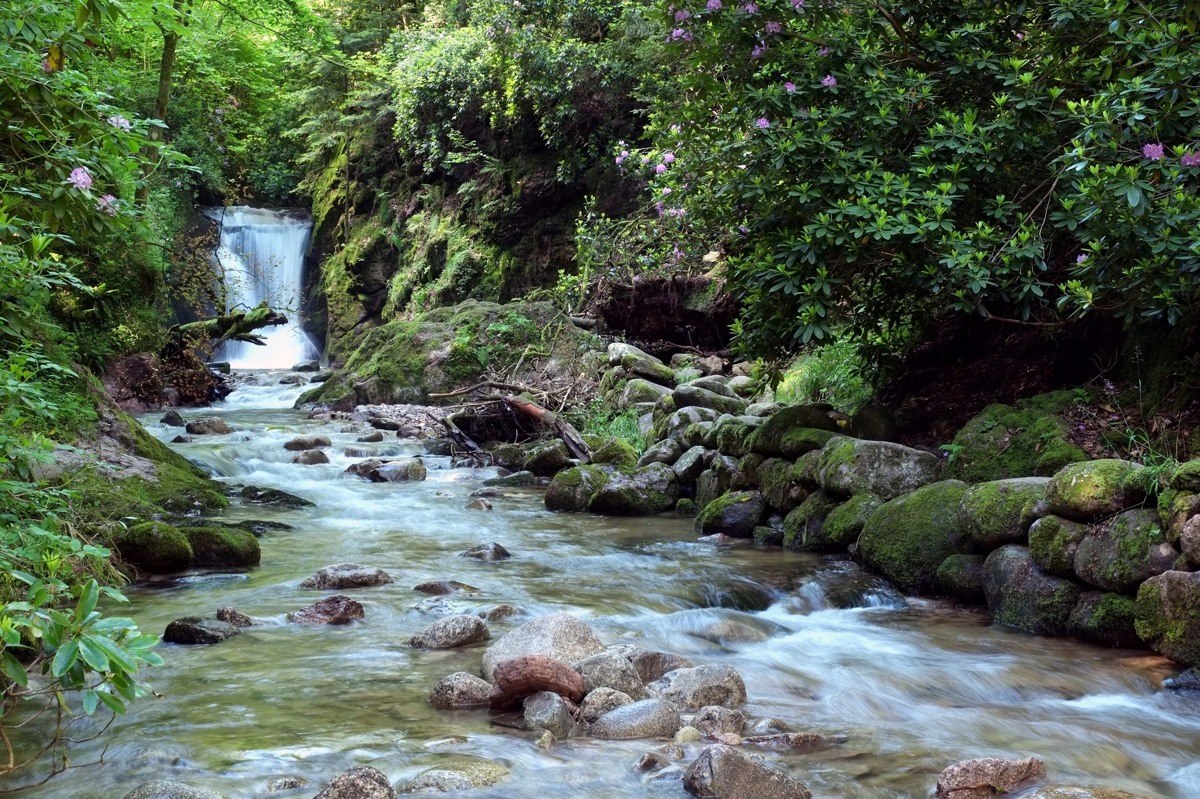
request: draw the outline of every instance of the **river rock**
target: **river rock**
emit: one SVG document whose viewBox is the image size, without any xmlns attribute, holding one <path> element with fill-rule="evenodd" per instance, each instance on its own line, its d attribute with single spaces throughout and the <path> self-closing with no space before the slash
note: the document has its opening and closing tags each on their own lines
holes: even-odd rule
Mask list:
<svg viewBox="0 0 1200 799">
<path fill-rule="evenodd" d="M 366 566 L 355 563 L 340 563 L 324 567 L 300 583 L 298 587 L 306 589 L 341 590 L 379 586 L 393 583 L 394 579 L 385 571 L 379 568 Z"/>
<path fill-rule="evenodd" d="M 320 792 L 312 799 L 395 799 L 396 795 L 387 777 L 376 769 L 366 766 L 357 766 L 337 776 Z"/>
<path fill-rule="evenodd" d="M 1069 625 L 1076 634 L 1100 645 L 1119 648 L 1139 648 L 1142 643 L 1135 630 L 1136 602 L 1134 598 L 1121 594 L 1093 591 L 1082 594 L 1070 616 Z"/>
<path fill-rule="evenodd" d="M 170 427 L 185 427 L 186 423 L 179 413 L 174 410 L 168 410 L 159 421 L 160 423 Z"/>
<path fill-rule="evenodd" d="M 526 655 L 543 655 L 566 664 L 574 663 L 604 651 L 604 646 L 586 623 L 567 613 L 560 612 L 535 619 L 513 630 L 496 641 L 485 651 L 482 661 L 482 675 L 491 681 L 497 663 Z"/>
<path fill-rule="evenodd" d="M 302 360 L 291 367 L 291 370 L 295 372 L 318 372 L 320 369 L 320 364 L 318 360 L 308 359 L 310 360 Z"/>
<path fill-rule="evenodd" d="M 384 437 L 382 432 L 378 430 L 374 430 L 356 438 L 357 443 L 379 443 L 383 441 Z"/>
<path fill-rule="evenodd" d="M 544 496 L 544 504 L 548 510 L 571 512 L 581 512 L 586 510 L 591 499 L 599 489 L 609 481 L 610 475 L 608 471 L 597 466 L 589 464 L 565 469 L 554 475 Z"/>
<path fill-rule="evenodd" d="M 735 538 L 752 538 L 754 528 L 762 524 L 769 513 L 767 502 L 759 491 L 738 491 L 725 494 L 707 505 L 701 510 L 695 521 L 695 530 L 701 535 L 723 534 Z"/>
<path fill-rule="evenodd" d="M 337 625 L 348 624 L 352 621 L 364 618 L 365 614 L 363 606 L 358 602 L 345 595 L 333 595 L 295 612 L 287 613 L 288 622 L 311 624 L 324 624 Z"/>
<path fill-rule="evenodd" d="M 559 694 L 552 692 L 538 692 L 523 699 L 523 719 L 526 729 L 535 731 L 540 730 L 548 731 L 557 739 L 566 739 L 579 731 L 580 726 L 573 716 L 571 707 Z"/>
<path fill-rule="evenodd" d="M 163 642 L 187 645 L 210 645 L 223 642 L 240 633 L 240 628 L 227 622 L 214 619 L 204 619 L 196 617 L 188 617 L 172 621 L 167 627 L 163 636 Z"/>
<path fill-rule="evenodd" d="M 531 486 L 537 483 L 537 476 L 532 472 L 522 470 L 509 474 L 483 480 L 481 485 L 485 487 L 518 487 Z"/>
<path fill-rule="evenodd" d="M 1090 530 L 1087 525 L 1051 515 L 1039 519 L 1031 526 L 1028 534 L 1030 553 L 1035 562 L 1048 573 L 1062 578 L 1073 578 L 1075 574 L 1075 560 L 1079 544 Z"/>
<path fill-rule="evenodd" d="M 620 409 L 627 409 L 642 403 L 653 403 L 663 396 L 671 394 L 671 389 L 659 384 L 643 378 L 634 378 L 627 382 L 617 404 Z M 674 375 L 672 374 L 671 383 L 674 383 Z"/>
<path fill-rule="evenodd" d="M 599 717 L 591 727 L 589 733 L 596 738 L 615 740 L 646 738 L 671 738 L 683 724 L 678 711 L 671 703 L 658 699 L 646 699 L 619 707 Z"/>
<path fill-rule="evenodd" d="M 492 688 L 492 685 L 483 679 L 465 672 L 456 672 L 441 679 L 434 687 L 429 696 L 429 701 L 432 706 L 439 709 L 461 709 L 487 706 Z"/>
<path fill-rule="evenodd" d="M 820 537 L 832 545 L 836 544 L 841 549 L 847 549 L 859 538 L 868 521 L 883 504 L 883 500 L 875 495 L 868 493 L 857 494 L 829 510 L 821 524 Z"/>
<path fill-rule="evenodd" d="M 512 557 L 510 552 L 501 545 L 495 542 L 481 544 L 471 548 L 461 554 L 461 557 L 465 557 L 487 562 L 495 562 L 508 559 Z"/>
<path fill-rule="evenodd" d="M 1132 462 L 1113 459 L 1102 459 L 1070 464 L 1056 473 L 1047 486 L 1047 501 L 1051 513 L 1081 520 L 1089 520 L 1117 513 L 1140 505 L 1146 500 L 1146 490 L 1142 474 L 1144 467 Z"/>
<path fill-rule="evenodd" d="M 585 694 L 583 679 L 578 673 L 562 662 L 543 655 L 527 655 L 499 662 L 493 672 L 495 683 L 489 698 L 489 708 L 495 712 L 509 710 L 521 704 L 525 697 L 544 691 L 556 693 L 576 704 L 582 701 Z"/>
<path fill-rule="evenodd" d="M 397 432 L 402 428 L 401 422 L 393 418 L 387 417 L 374 417 L 369 420 L 369 424 L 374 428 L 378 430 L 383 430 Z"/>
<path fill-rule="evenodd" d="M 719 706 L 706 706 L 699 709 L 693 719 L 692 724 L 706 736 L 713 737 L 719 734 L 735 734 L 739 735 L 743 732 L 747 719 L 745 715 L 741 710 Z"/>
<path fill-rule="evenodd" d="M 436 768 L 425 771 L 409 782 L 403 789 L 404 794 L 425 794 L 469 790 L 487 787 L 498 783 L 509 775 L 509 769 L 491 761 L 474 758 L 455 758 L 450 761 L 451 768 Z"/>
<path fill-rule="evenodd" d="M 1035 520 L 1035 511 L 1044 499 L 1049 477 L 1029 477 L 980 483 L 970 486 L 961 499 L 958 512 L 960 525 L 982 551 L 990 551 L 1006 544 L 1022 544 L 1026 542 L 1028 529 Z"/>
<path fill-rule="evenodd" d="M 835 421 L 829 416 L 830 407 L 819 405 L 796 405 L 784 407 L 774 414 L 757 430 L 750 442 L 753 451 L 769 457 L 778 457 L 794 459 L 810 451 L 820 449 L 833 437 L 838 428 Z"/>
<path fill-rule="evenodd" d="M 462 614 L 446 617 L 435 621 L 409 640 L 409 646 L 420 648 L 441 649 L 455 648 L 486 640 L 490 637 L 490 632 L 486 624 L 478 616 Z"/>
<path fill-rule="evenodd" d="M 263 784 L 263 792 L 270 794 L 298 790 L 308 785 L 308 780 L 301 777 L 281 777 L 268 780 Z"/>
<path fill-rule="evenodd" d="M 1169 571 L 1145 581 L 1137 592 L 1136 631 L 1140 638 L 1154 651 L 1180 663 L 1191 666 L 1200 665 L 1200 606 L 1200 573 Z"/>
<path fill-rule="evenodd" d="M 696 667 L 680 669 L 670 672 L 649 686 L 655 694 L 683 709 L 694 710 L 711 705 L 737 707 L 745 703 L 747 696 L 744 682 L 737 671 L 727 665 L 704 665 Z"/>
<path fill-rule="evenodd" d="M 645 687 L 635 667 L 627 657 L 616 652 L 606 651 L 575 662 L 572 666 L 584 679 L 585 693 L 589 694 L 599 688 L 606 688 L 621 692 L 636 700 L 646 697 Z"/>
<path fill-rule="evenodd" d="M 1123 512 L 1094 524 L 1079 543 L 1074 561 L 1075 573 L 1081 580 L 1099 588 L 1120 593 L 1133 593 L 1144 580 L 1169 570 L 1173 567 L 1180 554 L 1167 540 L 1157 510 L 1141 509 Z"/>
<path fill-rule="evenodd" d="M 1122 790 L 1107 788 L 1067 786 L 1059 786 L 1044 786 L 1022 795 L 1021 799 L 1153 799 L 1143 794 L 1134 794 Z"/>
<path fill-rule="evenodd" d="M 984 588 L 988 605 L 995 623 L 1032 633 L 1047 635 L 1071 634 L 1070 617 L 1080 597 L 1080 589 L 1072 582 L 1047 574 L 1038 567 L 1025 547 L 1007 545 L 992 552 L 984 562 Z"/>
<path fill-rule="evenodd" d="M 763 735 L 746 736 L 741 739 L 742 744 L 767 749 L 789 750 L 794 753 L 812 752 L 837 746 L 844 744 L 849 738 L 844 735 L 834 735 L 830 736 L 807 732 L 786 732 Z"/>
<path fill-rule="evenodd" d="M 672 469 L 675 473 L 680 484 L 687 486 L 693 485 L 712 460 L 713 453 L 701 446 L 696 446 L 685 450 L 672 465 Z"/>
<path fill-rule="evenodd" d="M 541 477 L 550 477 L 571 465 L 571 454 L 564 442 L 558 439 L 532 447 L 527 453 L 523 466 L 524 470 Z"/>
<path fill-rule="evenodd" d="M 1006 794 L 1021 786 L 1046 776 L 1045 763 L 1035 758 L 1019 760 L 990 757 L 962 761 L 947 768 L 939 776 L 936 787 L 936 799 L 990 799 L 997 794 Z"/>
<path fill-rule="evenodd" d="M 181 782 L 164 780 L 153 780 L 140 785 L 126 795 L 123 799 L 228 799 L 225 795 L 207 788 L 191 786 Z"/>
<path fill-rule="evenodd" d="M 845 495 L 867 492 L 875 494 L 886 501 L 939 480 L 942 466 L 940 459 L 930 453 L 887 442 L 858 440 L 845 437 L 836 437 L 823 447 L 816 469 L 816 481 L 827 490 Z"/>
<path fill-rule="evenodd" d="M 679 487 L 675 471 L 659 462 L 639 469 L 632 474 L 614 474 L 589 499 L 588 510 L 594 513 L 610 515 L 646 515 L 665 512 L 672 509 L 679 497 Z"/>
<path fill-rule="evenodd" d="M 292 459 L 292 463 L 303 465 L 321 465 L 331 463 L 328 456 L 325 452 L 315 449 L 301 452 Z"/>
<path fill-rule="evenodd" d="M 668 438 L 650 445 L 637 461 L 637 466 L 642 467 L 654 463 L 660 463 L 669 466 L 675 463 L 682 454 L 683 450 L 680 444 L 674 440 Z"/>
<path fill-rule="evenodd" d="M 639 650 L 629 657 L 644 685 L 657 681 L 669 672 L 681 669 L 693 668 L 695 664 L 687 658 L 671 652 Z"/>
<path fill-rule="evenodd" d="M 735 396 L 727 396 L 697 385 L 694 382 L 677 387 L 671 394 L 676 407 L 680 409 L 691 407 L 698 407 L 712 410 L 719 414 L 743 415 L 748 403 L 743 399 Z"/>
<path fill-rule="evenodd" d="M 748 799 L 752 797 L 769 797 L 773 799 L 811 799 L 811 794 L 805 786 L 792 778 L 731 746 L 713 745 L 706 748 L 685 772 L 682 782 L 686 791 L 699 799 Z"/>
<path fill-rule="evenodd" d="M 441 581 L 432 581 L 421 583 L 413 587 L 413 591 L 439 596 L 461 592 L 470 594 L 481 592 L 477 588 L 461 582 L 452 580 L 445 580 Z"/>
<path fill-rule="evenodd" d="M 633 698 L 626 694 L 609 688 L 601 687 L 590 691 L 585 697 L 580 707 L 580 713 L 584 720 L 590 723 L 594 722 L 604 715 L 613 710 L 634 703 Z"/>
<path fill-rule="evenodd" d="M 114 546 L 124 561 L 145 572 L 153 574 L 165 574 L 183 570 L 191 563 L 193 555 L 191 545 L 185 535 L 174 526 L 161 522 L 149 521 L 118 528 L 113 535 Z"/>
<path fill-rule="evenodd" d="M 308 435 L 294 438 L 288 441 L 284 445 L 284 449 L 290 451 L 303 451 L 315 449 L 322 447 L 329 447 L 332 443 L 328 437 L 315 435 Z"/>
<path fill-rule="evenodd" d="M 244 501 L 252 504 L 290 508 L 313 507 L 315 503 L 292 494 L 277 489 L 263 488 L 252 486 L 243 487 L 239 494 Z"/>
<path fill-rule="evenodd" d="M 186 432 L 193 435 L 226 435 L 234 432 L 234 428 L 230 427 L 224 420 L 219 417 L 207 417 L 186 423 L 185 428 Z"/>
<path fill-rule="evenodd" d="M 385 481 L 391 482 L 424 481 L 427 476 L 427 469 L 422 460 L 418 458 L 405 458 L 384 463 L 374 469 L 370 479 L 377 482 Z"/>
<path fill-rule="evenodd" d="M 967 486 L 959 481 L 945 481 L 923 487 L 883 504 L 868 520 L 858 541 L 858 552 L 866 563 L 881 572 L 905 592 L 937 592 L 937 570 L 946 558 L 954 554 L 970 554 L 974 546 L 970 537 L 959 527 L 958 506 Z M 867 442 L 874 446 L 897 446 L 879 442 Z"/>
<path fill-rule="evenodd" d="M 178 531 L 186 537 L 193 553 L 191 563 L 192 567 L 225 568 L 245 568 L 257 566 L 261 559 L 261 548 L 259 542 L 252 533 L 242 529 L 219 527 L 181 527 Z"/>
<path fill-rule="evenodd" d="M 855 533 L 844 539 L 832 536 L 825 526 L 825 520 L 841 503 L 839 499 L 823 490 L 818 490 L 811 493 L 784 518 L 782 545 L 788 550 L 815 552 L 842 552 L 860 536 Z M 843 534 L 849 534 L 843 529 Z"/>
<path fill-rule="evenodd" d="M 671 413 L 663 424 L 663 438 L 669 438 L 683 444 L 687 429 L 694 424 L 706 422 L 714 422 L 719 416 L 718 412 L 709 408 L 695 407 L 684 407 Z"/>
<path fill-rule="evenodd" d="M 468 501 L 464 507 L 465 510 L 482 511 L 489 511 L 493 510 L 493 506 L 491 502 L 483 498 L 473 498 Z"/>
<path fill-rule="evenodd" d="M 247 628 L 255 625 L 255 622 L 247 615 L 231 607 L 219 607 L 216 613 L 216 620 L 230 624 L 238 628 Z"/>
<path fill-rule="evenodd" d="M 984 557 L 979 555 L 954 554 L 946 558 L 939 567 L 936 575 L 937 583 L 945 594 L 960 600 L 974 604 L 986 604 L 986 594 L 984 590 Z"/>
</svg>

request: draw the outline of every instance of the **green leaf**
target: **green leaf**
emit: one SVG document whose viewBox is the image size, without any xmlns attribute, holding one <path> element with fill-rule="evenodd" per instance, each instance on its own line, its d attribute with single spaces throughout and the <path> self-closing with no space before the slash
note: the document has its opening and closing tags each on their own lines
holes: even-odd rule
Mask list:
<svg viewBox="0 0 1200 799">
<path fill-rule="evenodd" d="M 95 609 L 99 596 L 99 587 L 95 579 L 88 581 L 83 587 L 80 595 L 75 614 L 76 622 L 81 622 Z"/>
<path fill-rule="evenodd" d="M 88 636 L 84 636 L 78 639 L 79 653 L 86 665 L 100 674 L 109 671 L 109 659 L 103 648 L 98 645 L 98 639 Z"/>
<path fill-rule="evenodd" d="M 102 703 L 111 711 L 115 714 L 123 714 L 126 710 L 125 703 L 120 699 L 112 694 L 103 691 L 95 693 L 101 703 Z"/>
<path fill-rule="evenodd" d="M 89 716 L 93 715 L 99 705 L 99 696 L 95 690 L 91 689 L 84 689 L 81 694 L 84 713 Z"/>
<path fill-rule="evenodd" d="M 51 673 L 54 678 L 62 678 L 69 671 L 76 660 L 78 653 L 78 644 L 76 640 L 71 640 L 62 645 L 55 654 L 51 666 Z"/>
<path fill-rule="evenodd" d="M 25 688 L 28 684 L 28 675 L 24 667 L 15 657 L 10 651 L 4 651 L 2 656 L 0 656 L 0 670 L 14 683 Z"/>
</svg>

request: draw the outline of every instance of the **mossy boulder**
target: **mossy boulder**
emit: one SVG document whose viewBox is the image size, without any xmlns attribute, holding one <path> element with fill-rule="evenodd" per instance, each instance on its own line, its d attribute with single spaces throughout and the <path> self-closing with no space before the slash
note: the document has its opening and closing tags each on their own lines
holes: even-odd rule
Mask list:
<svg viewBox="0 0 1200 799">
<path fill-rule="evenodd" d="M 820 552 L 843 552 L 854 539 L 840 540 L 833 538 L 825 528 L 824 523 L 830 512 L 840 504 L 840 499 L 821 490 L 812 493 L 785 517 L 783 543 L 784 548 L 795 551 Z"/>
<path fill-rule="evenodd" d="M 664 424 L 660 438 L 670 438 L 684 445 L 686 432 L 691 425 L 702 422 L 715 422 L 719 415 L 716 411 L 708 408 L 692 407 L 685 407 L 671 413 Z"/>
<path fill-rule="evenodd" d="M 1026 543 L 1029 526 L 1037 519 L 1035 515 L 1044 499 L 1048 477 L 1032 477 L 994 481 L 973 485 L 964 494 L 959 509 L 959 521 L 964 530 L 970 535 L 982 551 L 990 551 L 1005 544 Z"/>
<path fill-rule="evenodd" d="M 942 467 L 940 459 L 930 453 L 888 442 L 865 441 L 844 437 L 835 437 L 823 447 L 816 469 L 816 481 L 826 490 L 845 495 L 873 493 L 886 501 L 939 480 Z"/>
<path fill-rule="evenodd" d="M 1172 569 L 1181 554 L 1168 542 L 1157 511 L 1146 509 L 1127 511 L 1093 524 L 1078 546 L 1074 562 L 1076 575 L 1086 583 L 1108 591 L 1131 594 L 1144 580 Z"/>
<path fill-rule="evenodd" d="M 714 440 L 715 448 L 725 454 L 735 457 L 743 457 L 751 453 L 750 441 L 759 426 L 763 424 L 761 417 L 745 417 L 723 416 L 717 420 L 714 431 Z"/>
<path fill-rule="evenodd" d="M 1001 404 L 988 406 L 961 429 L 952 442 L 953 459 L 949 467 L 949 476 L 971 482 L 981 482 L 1020 477 L 1052 475 L 1067 464 L 1087 460 L 1086 452 L 1068 441 L 1066 424 L 1057 416 L 1034 408 L 1020 409 Z"/>
<path fill-rule="evenodd" d="M 664 439 L 649 446 L 639 458 L 636 465 L 640 467 L 653 463 L 662 463 L 669 466 L 675 463 L 683 453 L 683 449 L 680 444 L 672 439 Z"/>
<path fill-rule="evenodd" d="M 1184 527 L 1193 517 L 1200 516 L 1200 494 L 1192 491 L 1171 489 L 1160 494 L 1158 505 L 1166 523 L 1167 539 L 1172 543 L 1179 543 Z"/>
<path fill-rule="evenodd" d="M 830 406 L 818 405 L 795 405 L 784 407 L 767 419 L 754 436 L 750 443 L 754 451 L 769 457 L 779 457 L 794 459 L 807 452 L 821 448 L 838 429 L 836 423 L 829 415 Z"/>
<path fill-rule="evenodd" d="M 1050 513 L 1071 518 L 1089 520 L 1113 514 L 1139 506 L 1145 502 L 1147 496 L 1142 466 L 1128 461 L 1113 459 L 1103 459 L 1070 464 L 1056 472 L 1045 490 Z"/>
<path fill-rule="evenodd" d="M 1181 491 L 1200 492 L 1200 460 L 1192 460 L 1179 465 L 1172 474 L 1170 481 L 1170 487 Z"/>
<path fill-rule="evenodd" d="M 681 485 L 688 486 L 694 485 L 711 461 L 716 453 L 701 446 L 694 446 L 683 452 L 671 466 Z"/>
<path fill-rule="evenodd" d="M 315 503 L 300 497 L 278 489 L 264 488 L 253 486 L 245 486 L 238 493 L 242 500 L 250 504 L 287 508 L 293 508 L 314 507 Z"/>
<path fill-rule="evenodd" d="M 192 547 L 187 537 L 172 525 L 160 522 L 145 522 L 118 530 L 112 544 L 123 560 L 141 571 L 153 574 L 171 573 L 185 569 L 190 565 L 193 555 Z"/>
<path fill-rule="evenodd" d="M 937 572 L 937 580 L 944 593 L 961 601 L 976 604 L 986 603 L 986 595 L 984 589 L 984 557 L 979 555 L 955 554 L 946 558 L 939 566 Z"/>
<path fill-rule="evenodd" d="M 670 467 L 656 463 L 637 470 L 631 474 L 613 474 L 589 499 L 588 510 L 594 513 L 613 515 L 645 515 L 659 513 L 673 509 L 679 497 L 679 487 L 676 475 Z"/>
<path fill-rule="evenodd" d="M 688 426 L 684 433 L 680 443 L 685 447 L 698 446 L 703 446 L 709 449 L 715 449 L 715 422 L 698 422 Z"/>
<path fill-rule="evenodd" d="M 937 570 L 946 558 L 954 554 L 973 554 L 973 540 L 960 528 L 957 510 L 967 485 L 953 480 L 931 484 L 884 503 L 868 520 L 859 539 L 858 553 L 868 565 L 882 573 L 904 591 L 915 593 L 936 593 L 940 588 L 937 579 Z"/>
<path fill-rule="evenodd" d="M 793 476 L 794 463 L 781 458 L 767 458 L 759 466 L 757 470 L 759 487 L 771 508 L 786 515 L 803 501 L 808 492 L 795 481 Z"/>
<path fill-rule="evenodd" d="M 252 533 L 244 530 L 219 527 L 186 527 L 179 530 L 186 538 L 191 547 L 193 554 L 191 565 L 197 567 L 220 568 L 244 568 L 256 566 L 260 563 L 261 553 L 259 542 Z"/>
<path fill-rule="evenodd" d="M 822 454 L 821 450 L 814 450 L 803 455 L 798 458 L 793 469 L 793 480 L 806 487 L 818 487 L 818 470 Z"/>
<path fill-rule="evenodd" d="M 719 414 L 741 415 L 747 407 L 747 402 L 741 398 L 726 396 L 696 385 L 692 382 L 676 388 L 671 394 L 677 408 L 699 407 L 712 410 Z"/>
<path fill-rule="evenodd" d="M 635 378 L 627 382 L 618 402 L 618 408 L 627 409 L 641 403 L 656 403 L 662 396 L 670 394 L 670 389 L 641 378 Z"/>
<path fill-rule="evenodd" d="M 550 477 L 571 465 L 571 454 L 563 441 L 557 439 L 531 447 L 527 452 L 523 466 L 525 471 L 528 471 L 539 477 Z"/>
<path fill-rule="evenodd" d="M 544 502 L 547 509 L 556 511 L 579 512 L 586 510 L 592 497 L 609 479 L 609 472 L 602 468 L 594 465 L 585 465 L 566 469 L 557 473 L 552 479 L 545 494 Z"/>
<path fill-rule="evenodd" d="M 1136 602 L 1134 598 L 1120 594 L 1090 591 L 1082 594 L 1071 615 L 1069 623 L 1075 633 L 1095 643 L 1105 646 L 1123 648 L 1137 648 L 1142 644 L 1135 630 Z"/>
<path fill-rule="evenodd" d="M 743 474 L 748 485 L 753 486 L 757 486 L 759 482 L 759 475 L 758 471 L 765 458 L 757 453 L 749 453 L 737 460 L 737 468 Z"/>
<path fill-rule="evenodd" d="M 860 493 L 843 502 L 829 512 L 823 523 L 823 533 L 829 540 L 844 542 L 847 548 L 857 540 L 871 516 L 882 506 L 883 500 L 874 494 Z"/>
<path fill-rule="evenodd" d="M 748 483 L 736 460 L 728 456 L 716 453 L 711 460 L 709 467 L 700 474 L 696 481 L 696 499 L 698 506 L 703 507 L 723 494 L 748 487 Z"/>
<path fill-rule="evenodd" d="M 635 353 L 629 352 L 624 355 L 621 360 L 621 365 L 628 373 L 660 385 L 671 386 L 675 384 L 675 374 L 673 370 L 659 359 L 642 352 Z"/>
<path fill-rule="evenodd" d="M 610 439 L 592 452 L 592 463 L 603 465 L 610 465 L 621 470 L 634 470 L 638 464 L 638 454 L 631 444 L 621 439 Z"/>
<path fill-rule="evenodd" d="M 1088 533 L 1088 525 L 1055 516 L 1047 516 L 1038 520 L 1031 526 L 1028 536 L 1030 553 L 1035 563 L 1049 574 L 1065 578 L 1073 578 L 1075 574 L 1075 558 L 1080 543 Z"/>
<path fill-rule="evenodd" d="M 695 525 L 696 531 L 701 535 L 721 534 L 735 538 L 751 538 L 755 528 L 763 523 L 769 512 L 767 504 L 761 493 L 757 491 L 736 491 L 725 494 L 704 506 L 696 518 Z"/>
<path fill-rule="evenodd" d="M 1144 581 L 1137 594 L 1135 628 L 1140 639 L 1156 652 L 1178 662 L 1191 666 L 1200 665 L 1200 573 L 1169 571 Z"/>
<path fill-rule="evenodd" d="M 523 447 L 517 444 L 502 443 L 498 442 L 489 448 L 485 447 L 492 460 L 493 465 L 508 469 L 521 469 L 525 460 L 525 451 Z"/>
<path fill-rule="evenodd" d="M 1047 635 L 1067 635 L 1073 632 L 1070 619 L 1082 593 L 1079 587 L 1073 582 L 1047 574 L 1039 568 L 1030 555 L 1028 548 L 1015 545 L 1007 545 L 992 552 L 984 562 L 984 588 L 988 606 L 992 613 L 994 623 L 1031 633 Z"/>
</svg>

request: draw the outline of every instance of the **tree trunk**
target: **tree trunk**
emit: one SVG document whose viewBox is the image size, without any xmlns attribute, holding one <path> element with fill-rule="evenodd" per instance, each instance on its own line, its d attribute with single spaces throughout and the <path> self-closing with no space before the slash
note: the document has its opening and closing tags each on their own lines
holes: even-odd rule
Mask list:
<svg viewBox="0 0 1200 799">
<path fill-rule="evenodd" d="M 165 123 L 168 109 L 173 72 L 180 36 L 177 30 L 168 30 L 166 26 L 159 24 L 164 40 L 159 69 L 158 87 L 153 114 L 154 119 Z M 192 6 L 193 0 L 174 0 L 170 12 L 186 26 L 186 10 Z M 143 175 L 143 185 L 139 188 L 138 195 L 139 200 L 144 203 L 148 197 L 150 189 L 149 178 L 156 166 L 148 162 Z M 151 126 L 149 133 L 150 142 L 160 142 L 163 137 L 163 127 Z"/>
<path fill-rule="evenodd" d="M 253 332 L 265 327 L 287 324 L 288 320 L 284 314 L 277 312 L 265 305 L 261 305 L 247 312 L 237 312 L 204 320 L 171 327 L 168 332 L 169 337 L 162 356 L 168 359 L 181 352 L 203 346 L 214 350 L 222 343 L 233 340 L 265 345 L 265 339 Z"/>
</svg>

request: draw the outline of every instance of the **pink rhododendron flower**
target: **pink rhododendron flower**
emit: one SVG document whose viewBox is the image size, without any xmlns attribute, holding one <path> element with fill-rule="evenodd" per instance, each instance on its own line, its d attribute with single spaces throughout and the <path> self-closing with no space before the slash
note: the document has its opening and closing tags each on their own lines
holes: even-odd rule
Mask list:
<svg viewBox="0 0 1200 799">
<path fill-rule="evenodd" d="M 1143 146 L 1142 151 L 1144 157 L 1149 160 L 1154 161 L 1161 160 L 1164 156 L 1164 146 L 1160 143 L 1148 143 Z"/>
<path fill-rule="evenodd" d="M 99 198 L 96 204 L 96 210 L 105 213 L 110 216 L 115 216 L 117 212 L 116 199 L 112 194 L 105 194 Z"/>
<path fill-rule="evenodd" d="M 837 81 L 835 77 L 828 73 L 821 81 L 821 85 L 825 87 L 832 87 L 837 86 Z"/>
<path fill-rule="evenodd" d="M 761 129 L 765 129 L 770 127 L 770 120 L 765 117 L 761 117 L 763 118 L 758 118 L 755 122 L 756 127 Z"/>
<path fill-rule="evenodd" d="M 1193 167 L 1200 166 L 1200 153 L 1186 153 L 1181 157 L 1180 162 L 1183 167 Z"/>
<path fill-rule="evenodd" d="M 77 189 L 82 190 L 86 190 L 91 188 L 93 184 L 93 179 L 89 171 L 84 167 L 77 167 L 69 174 L 68 181 Z"/>
<path fill-rule="evenodd" d="M 777 21 L 770 21 L 766 23 L 765 30 L 766 34 L 779 34 L 782 30 L 782 24 Z"/>
<path fill-rule="evenodd" d="M 689 11 L 685 9 L 681 9 L 675 13 L 674 18 L 677 23 L 681 23 L 688 19 L 691 15 Z"/>
<path fill-rule="evenodd" d="M 107 122 L 114 128 L 127 132 L 131 130 L 131 121 L 120 115 L 114 115 L 107 118 Z"/>
<path fill-rule="evenodd" d="M 663 163 L 669 164 L 674 162 L 677 159 L 673 152 L 668 151 L 663 154 L 662 159 Z"/>
<path fill-rule="evenodd" d="M 715 12 L 721 9 L 723 4 L 722 4 L 721 0 L 708 0 L 706 7 L 709 12 Z"/>
<path fill-rule="evenodd" d="M 784 88 L 786 92 L 790 93 L 794 93 L 796 89 L 796 85 L 792 82 L 789 81 L 784 84 Z"/>
<path fill-rule="evenodd" d="M 655 166 L 655 173 L 661 175 L 668 171 L 668 167 L 664 164 L 661 163 Z"/>
<path fill-rule="evenodd" d="M 818 56 L 826 56 L 830 54 L 831 50 L 828 46 L 824 46 L 818 49 Z"/>
</svg>

